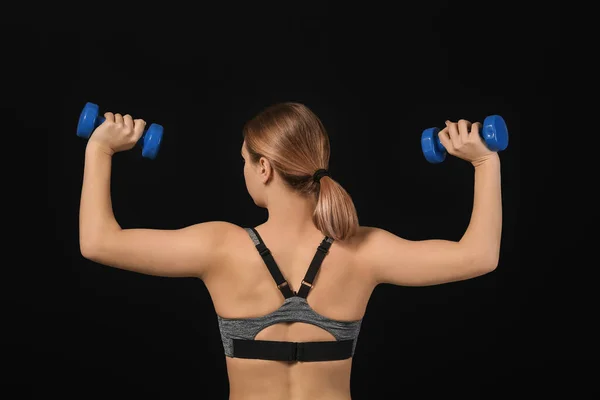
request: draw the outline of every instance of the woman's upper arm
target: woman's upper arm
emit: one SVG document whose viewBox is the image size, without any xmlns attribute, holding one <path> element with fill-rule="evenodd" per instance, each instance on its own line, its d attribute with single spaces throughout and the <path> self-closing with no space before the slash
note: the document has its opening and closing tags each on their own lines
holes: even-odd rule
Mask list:
<svg viewBox="0 0 600 400">
<path fill-rule="evenodd" d="M 105 234 L 91 242 L 80 244 L 82 255 L 86 258 L 98 263 L 118 268 L 150 275 L 170 277 L 202 277 L 209 269 L 218 264 L 227 235 L 238 226 L 227 222 L 217 221 L 212 221 L 192 225 L 181 229 L 169 230 L 145 229 L 126 229 L 118 230 Z"/>
<path fill-rule="evenodd" d="M 432 285 L 468 279 L 485 274 L 493 270 L 496 266 L 489 265 L 480 257 L 476 257 L 477 252 L 471 251 L 459 242 L 436 239 L 415 241 L 404 239 L 380 228 L 363 227 L 364 237 L 360 252 L 361 258 L 371 273 L 373 279 L 377 284 L 384 283 L 407 286 L 421 286 Z"/>
</svg>

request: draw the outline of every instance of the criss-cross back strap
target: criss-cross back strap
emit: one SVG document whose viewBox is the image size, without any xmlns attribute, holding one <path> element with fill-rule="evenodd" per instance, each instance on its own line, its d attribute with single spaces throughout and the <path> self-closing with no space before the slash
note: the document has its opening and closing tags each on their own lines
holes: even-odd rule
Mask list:
<svg viewBox="0 0 600 400">
<path fill-rule="evenodd" d="M 286 299 L 295 295 L 294 294 L 283 276 L 272 255 L 259 234 L 254 228 L 247 228 L 248 231 L 259 253 L 263 259 L 269 271 L 276 283 L 278 287 Z"/>
<path fill-rule="evenodd" d="M 298 293 L 293 292 L 289 286 L 289 284 L 282 274 L 269 249 L 268 249 L 260 235 L 255 228 L 246 228 L 254 243 L 257 250 L 263 259 L 278 288 L 282 293 L 286 299 L 295 295 L 306 298 L 311 288 L 325 255 L 327 255 L 333 240 L 333 238 L 325 237 L 318 247 L 316 252 L 304 278 L 301 283 Z"/>
<path fill-rule="evenodd" d="M 299 297 L 306 298 L 313 285 L 314 280 L 323 261 L 325 256 L 328 254 L 331 245 L 333 241 L 333 238 L 325 237 L 317 248 L 317 250 L 310 265 L 304 278 L 301 283 L 301 286 L 297 294 Z"/>
</svg>

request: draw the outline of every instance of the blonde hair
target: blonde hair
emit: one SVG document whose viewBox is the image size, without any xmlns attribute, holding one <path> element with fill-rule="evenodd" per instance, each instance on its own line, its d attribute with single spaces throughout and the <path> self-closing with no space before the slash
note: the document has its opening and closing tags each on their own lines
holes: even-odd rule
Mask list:
<svg viewBox="0 0 600 400">
<path fill-rule="evenodd" d="M 329 176 L 323 176 L 318 183 L 313 181 L 313 174 L 319 169 L 329 169 L 330 144 L 328 135 L 320 119 L 306 105 L 290 102 L 286 102 L 273 105 L 265 109 L 246 123 L 243 129 L 243 135 L 251 163 L 256 164 L 261 157 L 267 158 L 273 167 L 279 174 L 287 187 L 304 195 L 316 197 L 317 201 L 313 217 L 313 221 L 318 229 L 325 235 L 336 240 L 345 240 L 356 234 L 358 227 L 358 217 L 352 198 L 342 186 Z"/>
</svg>

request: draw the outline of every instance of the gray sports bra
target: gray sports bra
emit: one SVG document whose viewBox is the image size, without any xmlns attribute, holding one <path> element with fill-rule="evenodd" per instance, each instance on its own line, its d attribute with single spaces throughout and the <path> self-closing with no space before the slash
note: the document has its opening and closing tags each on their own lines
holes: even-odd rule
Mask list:
<svg viewBox="0 0 600 400">
<path fill-rule="evenodd" d="M 226 356 L 237 358 L 246 358 L 285 361 L 322 361 L 347 359 L 353 356 L 361 326 L 362 319 L 354 321 L 341 321 L 328 318 L 314 311 L 307 302 L 306 298 L 323 260 L 333 242 L 333 238 L 325 237 L 319 246 L 297 293 L 291 290 L 288 283 L 283 276 L 269 250 L 255 228 L 245 228 L 249 234 L 281 292 L 286 299 L 280 308 L 266 315 L 252 318 L 225 318 L 217 316 L 223 345 Z M 308 342 L 288 342 L 256 340 L 256 335 L 265 328 L 281 322 L 301 322 L 315 325 L 331 333 L 336 340 L 332 341 Z"/>
</svg>

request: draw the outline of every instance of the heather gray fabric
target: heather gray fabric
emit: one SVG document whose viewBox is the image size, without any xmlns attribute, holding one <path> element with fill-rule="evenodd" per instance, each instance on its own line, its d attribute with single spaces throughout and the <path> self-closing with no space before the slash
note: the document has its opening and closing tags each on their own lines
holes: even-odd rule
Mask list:
<svg viewBox="0 0 600 400">
<path fill-rule="evenodd" d="M 257 334 L 266 328 L 277 323 L 288 322 L 299 322 L 311 324 L 319 327 L 331 333 L 337 341 L 344 340 L 354 340 L 353 344 L 352 355 L 354 353 L 361 326 L 362 320 L 350 321 L 339 321 L 328 318 L 319 314 L 311 308 L 306 299 L 298 296 L 294 296 L 286 299 L 280 308 L 273 312 L 263 316 L 251 318 L 223 318 L 217 314 L 218 324 L 225 353 L 226 356 L 233 357 L 233 339 L 237 339 L 254 340 Z M 259 244 L 259 240 L 253 232 L 247 228 L 248 231 L 255 245 Z"/>
<path fill-rule="evenodd" d="M 315 312 L 303 297 L 294 296 L 286 299 L 283 305 L 277 310 L 264 316 L 252 318 L 240 319 L 228 319 L 218 316 L 218 322 L 224 349 L 227 356 L 233 357 L 233 339 L 240 339 L 253 340 L 258 333 L 269 326 L 283 322 L 300 322 L 312 324 L 321 328 L 329 332 L 338 340 L 346 340 L 353 339 L 353 355 L 355 349 L 362 320 L 352 321 L 338 321 L 327 318 Z"/>
</svg>

